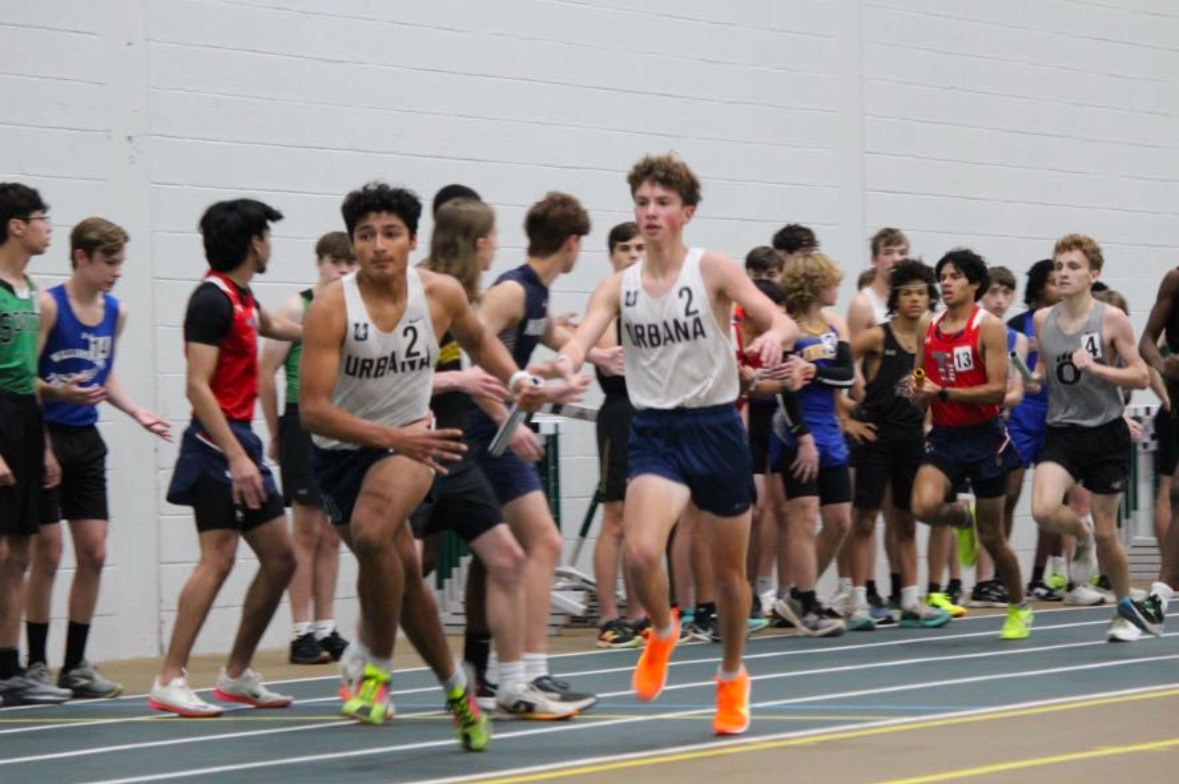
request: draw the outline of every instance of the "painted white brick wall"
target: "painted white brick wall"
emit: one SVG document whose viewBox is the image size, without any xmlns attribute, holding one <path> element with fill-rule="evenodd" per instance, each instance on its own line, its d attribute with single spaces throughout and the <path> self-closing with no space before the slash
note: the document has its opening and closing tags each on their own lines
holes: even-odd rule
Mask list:
<svg viewBox="0 0 1179 784">
<path fill-rule="evenodd" d="M 270 308 L 312 280 L 311 243 L 324 231 L 339 228 L 338 204 L 344 192 L 373 177 L 407 183 L 428 198 L 445 182 L 465 181 L 497 207 L 503 248 L 493 275 L 520 262 L 525 242 L 520 222 L 528 205 L 552 188 L 578 194 L 596 223 L 579 267 L 555 286 L 555 310 L 578 310 L 606 267 L 602 246 L 608 227 L 630 215 L 623 172 L 641 153 L 675 149 L 704 180 L 705 199 L 690 238 L 739 257 L 787 220 L 809 223 L 848 271 L 847 292 L 867 257 L 866 237 L 882 225 L 902 226 L 927 261 L 962 243 L 1021 273 L 1067 231 L 1086 230 L 1106 245 L 1109 283 L 1128 294 L 1138 327 L 1179 241 L 1178 12 L 1165 0 L 1015 2 L 820 0 L 719 4 L 703 0 L 593 1 L 516 0 L 388 3 L 377 0 L 130 0 L 116 4 L 45 0 L 0 9 L 0 177 L 32 183 L 52 203 L 58 242 L 32 269 L 44 284 L 59 281 L 68 269 L 65 234 L 73 223 L 90 214 L 108 215 L 131 230 L 130 262 L 118 292 L 130 305 L 133 319 L 120 347 L 119 373 L 135 395 L 183 427 L 188 417 L 179 329 L 185 302 L 203 267 L 195 225 L 202 208 L 216 199 L 249 194 L 272 203 L 288 216 L 275 230 L 275 263 L 256 291 Z M 111 443 L 112 545 L 93 653 L 96 659 L 158 653 L 166 641 L 179 592 L 197 551 L 190 514 L 163 501 L 176 446 L 152 443 L 124 418 L 104 413 L 104 431 Z M 592 492 L 595 456 L 591 427 L 568 422 L 562 442 L 565 531 L 573 536 Z M 226 650 L 252 563 L 243 557 L 200 640 L 199 651 Z M 344 557 L 341 616 L 354 617 L 354 564 Z M 263 644 L 282 645 L 288 616 L 285 608 Z M 65 604 L 64 576 L 54 601 L 59 628 Z M 1016 541 L 1027 550 L 1028 520 Z"/>
</svg>

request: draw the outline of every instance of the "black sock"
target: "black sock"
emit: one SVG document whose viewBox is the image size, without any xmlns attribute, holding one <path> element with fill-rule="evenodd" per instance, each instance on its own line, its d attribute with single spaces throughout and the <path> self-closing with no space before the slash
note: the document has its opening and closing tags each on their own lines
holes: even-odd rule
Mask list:
<svg viewBox="0 0 1179 784">
<path fill-rule="evenodd" d="M 809 591 L 792 591 L 795 597 L 801 605 L 804 615 L 813 612 L 818 612 L 819 608 L 816 593 L 813 589 Z"/>
<path fill-rule="evenodd" d="M 939 583 L 929 582 L 927 589 L 927 595 L 931 595 L 935 593 L 941 593 L 941 586 Z"/>
<path fill-rule="evenodd" d="M 485 681 L 490 653 L 491 637 L 490 633 L 486 631 L 474 631 L 467 629 L 464 635 L 464 651 L 463 658 L 474 668 L 478 681 Z"/>
<path fill-rule="evenodd" d="M 890 596 L 899 599 L 902 587 L 901 582 L 902 578 L 900 572 L 894 572 L 889 574 L 890 580 Z"/>
<path fill-rule="evenodd" d="M 1033 568 L 1031 579 L 1031 584 L 1036 585 L 1043 582 L 1045 568 L 1042 566 L 1037 566 Z"/>
<path fill-rule="evenodd" d="M 66 647 L 63 670 L 68 671 L 77 667 L 85 660 L 85 651 L 90 625 L 70 621 L 68 625 Z"/>
<path fill-rule="evenodd" d="M 28 643 L 28 665 L 38 663 L 47 664 L 47 639 L 49 628 L 49 623 L 42 623 L 26 622 L 26 628 Z"/>
<path fill-rule="evenodd" d="M 12 677 L 20 673 L 19 656 L 17 649 L 13 648 L 0 648 L 0 680 L 4 680 Z"/>
<path fill-rule="evenodd" d="M 957 591 L 961 592 L 962 585 L 961 580 L 956 578 L 952 578 L 948 586 L 948 592 L 952 594 Z"/>
<path fill-rule="evenodd" d="M 867 596 L 871 597 L 875 597 L 879 598 L 877 586 L 875 580 L 868 580 L 866 584 L 866 592 Z"/>
<path fill-rule="evenodd" d="M 716 614 L 716 606 L 715 602 L 705 602 L 696 605 L 694 616 L 695 622 L 699 623 L 705 620 L 714 618 Z"/>
</svg>

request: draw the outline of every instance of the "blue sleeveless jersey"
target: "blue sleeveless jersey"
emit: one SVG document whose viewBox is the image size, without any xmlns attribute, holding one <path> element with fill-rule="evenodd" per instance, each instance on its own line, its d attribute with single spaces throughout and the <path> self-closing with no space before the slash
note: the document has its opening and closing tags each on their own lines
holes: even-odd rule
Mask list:
<svg viewBox="0 0 1179 784">
<path fill-rule="evenodd" d="M 81 323 L 72 310 L 64 284 L 47 289 L 57 304 L 57 320 L 48 336 L 39 363 L 39 376 L 50 383 L 58 383 L 71 376 L 81 376 L 84 380 L 83 386 L 105 386 L 114 359 L 114 348 L 119 306 L 118 299 L 108 294 L 103 294 L 104 308 L 102 322 L 92 327 Z M 95 424 L 98 419 L 97 408 L 56 401 L 46 401 L 44 405 L 44 417 L 46 421 L 69 426 L 82 427 Z"/>
<path fill-rule="evenodd" d="M 849 458 L 845 439 L 839 426 L 836 405 L 837 390 L 817 382 L 812 382 L 799 390 L 796 394 L 804 422 L 814 437 L 820 456 L 820 466 L 826 468 L 845 464 Z M 834 363 L 839 341 L 838 333 L 829 325 L 828 330 L 818 335 L 803 330 L 795 345 L 795 353 L 818 366 L 828 366 Z"/>
<path fill-rule="evenodd" d="M 525 315 L 519 322 L 500 333 L 499 337 L 511 354 L 519 368 L 526 368 L 530 361 L 532 354 L 545 332 L 548 316 L 549 289 L 542 282 L 531 266 L 526 263 L 500 275 L 492 286 L 508 281 L 515 281 L 523 287 L 525 294 Z M 497 429 L 494 423 L 475 403 L 471 402 L 471 418 L 468 430 L 476 440 L 488 439 Z"/>
</svg>

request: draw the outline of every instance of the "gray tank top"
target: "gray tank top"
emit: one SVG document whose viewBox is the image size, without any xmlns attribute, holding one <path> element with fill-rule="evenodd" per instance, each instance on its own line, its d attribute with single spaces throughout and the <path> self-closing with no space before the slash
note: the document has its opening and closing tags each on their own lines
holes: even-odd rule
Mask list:
<svg viewBox="0 0 1179 784">
<path fill-rule="evenodd" d="M 1108 366 L 1102 324 L 1106 303 L 1095 300 L 1085 324 L 1077 333 L 1067 334 L 1057 326 L 1061 305 L 1052 306 L 1044 322 L 1040 344 L 1042 360 L 1045 364 L 1049 406 L 1047 423 L 1054 426 L 1097 427 L 1121 417 L 1123 412 L 1123 402 L 1117 386 L 1091 374 L 1080 371 L 1072 360 L 1072 354 L 1083 346 L 1099 364 Z"/>
</svg>

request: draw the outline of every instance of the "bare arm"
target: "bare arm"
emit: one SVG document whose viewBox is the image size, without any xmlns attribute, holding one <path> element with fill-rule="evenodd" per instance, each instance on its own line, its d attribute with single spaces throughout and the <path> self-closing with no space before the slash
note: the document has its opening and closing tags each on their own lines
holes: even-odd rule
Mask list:
<svg viewBox="0 0 1179 784">
<path fill-rule="evenodd" d="M 871 304 L 861 291 L 853 299 L 849 307 L 847 318 L 847 324 L 850 336 L 853 341 L 862 333 L 874 326 L 875 315 Z"/>
<path fill-rule="evenodd" d="M 275 460 L 279 459 L 279 409 L 276 376 L 290 352 L 292 345 L 291 341 L 267 339 L 264 344 L 259 361 L 259 399 L 270 437 L 269 457 Z M 303 314 L 302 296 L 296 295 L 283 303 L 278 310 L 278 316 L 297 324 L 301 322 Z"/>
<path fill-rule="evenodd" d="M 1024 398 L 1024 386 L 1021 374 L 1009 363 L 1008 372 L 1008 387 L 1003 403 L 1003 408 L 1010 409 L 1016 407 Z M 1028 351 L 1028 339 L 1023 333 L 1017 333 L 1015 348 L 1016 354 L 1026 362 Z"/>
<path fill-rule="evenodd" d="M 302 339 L 302 328 L 300 324 L 280 315 L 272 314 L 259 304 L 258 308 L 259 320 L 259 334 L 269 339 L 288 341 L 295 341 Z"/>
<path fill-rule="evenodd" d="M 701 259 L 701 270 L 706 280 L 712 279 L 717 282 L 717 290 L 730 300 L 739 304 L 761 333 L 746 349 L 746 353 L 760 358 L 763 366 L 772 367 L 781 362 L 783 350 L 793 346 L 799 334 L 796 323 L 790 318 L 755 286 L 751 280 L 733 260 L 723 255 L 708 253 Z"/>
<path fill-rule="evenodd" d="M 1159 349 L 1159 340 L 1171 316 L 1172 310 L 1175 306 L 1174 299 L 1179 293 L 1179 268 L 1167 273 L 1160 285 L 1156 301 L 1152 307 L 1138 347 L 1139 354 L 1149 365 L 1157 370 L 1167 379 L 1179 380 L 1179 356 L 1164 358 Z"/>
<path fill-rule="evenodd" d="M 1121 367 L 1110 364 L 1098 364 L 1083 346 L 1074 353 L 1074 362 L 1079 369 L 1118 386 L 1133 389 L 1146 389 L 1150 381 L 1148 368 L 1138 351 L 1138 343 L 1135 339 L 1132 326 L 1127 315 L 1118 308 L 1106 307 L 1104 311 L 1102 328 L 1116 354 L 1122 361 Z"/>
<path fill-rule="evenodd" d="M 137 404 L 123 386 L 113 367 L 108 375 L 106 383 L 107 399 L 114 407 L 123 412 L 150 432 L 166 441 L 171 441 L 171 426 L 167 420 Z M 116 328 L 116 342 L 121 336 L 128 316 L 126 306 L 121 303 Z"/>
<path fill-rule="evenodd" d="M 561 349 L 561 360 L 556 370 L 569 378 L 580 369 L 586 358 L 588 353 L 597 343 L 613 320 L 619 316 L 619 305 L 622 273 L 615 273 L 601 282 L 591 296 L 586 315 L 581 324 Z M 543 374 L 550 374 L 554 371 L 549 368 Z"/>
</svg>

